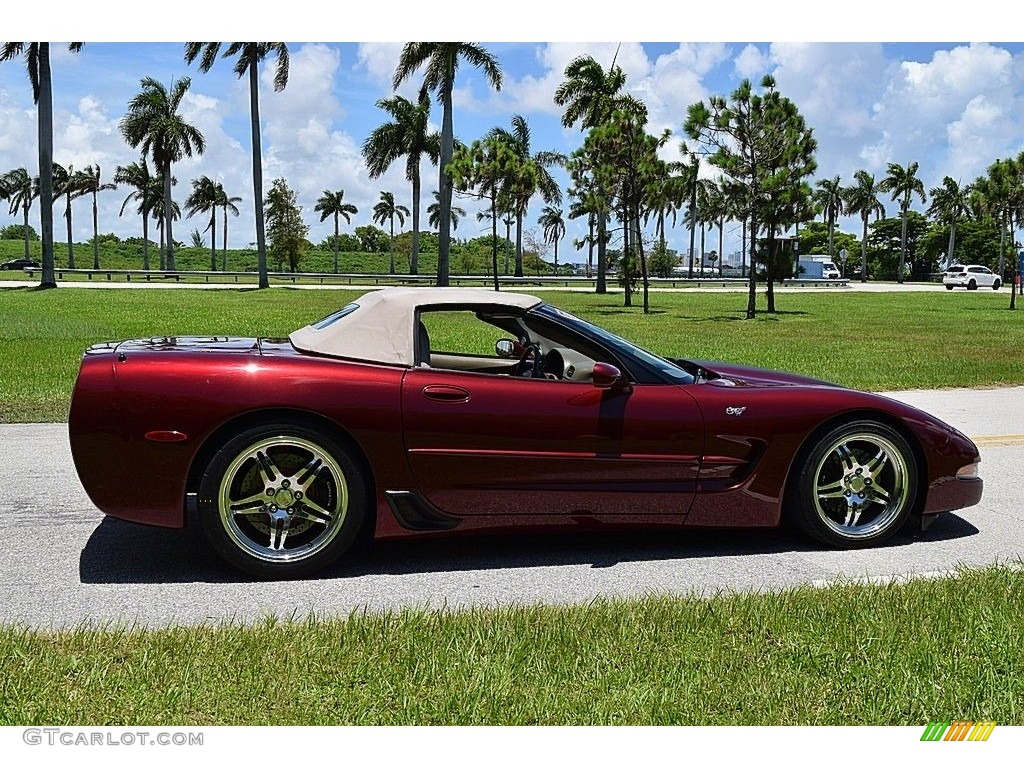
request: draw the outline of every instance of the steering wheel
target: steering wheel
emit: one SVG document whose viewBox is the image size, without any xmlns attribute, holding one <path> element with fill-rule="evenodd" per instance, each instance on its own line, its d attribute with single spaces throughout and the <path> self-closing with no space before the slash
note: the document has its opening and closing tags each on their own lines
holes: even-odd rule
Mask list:
<svg viewBox="0 0 1024 768">
<path fill-rule="evenodd" d="M 543 376 L 542 363 L 542 356 L 539 344 L 532 342 L 525 342 L 523 345 L 523 350 L 514 370 L 514 376 L 521 376 L 525 373 L 528 359 L 532 353 L 534 358 L 533 367 L 530 375 L 533 378 L 538 378 Z"/>
</svg>

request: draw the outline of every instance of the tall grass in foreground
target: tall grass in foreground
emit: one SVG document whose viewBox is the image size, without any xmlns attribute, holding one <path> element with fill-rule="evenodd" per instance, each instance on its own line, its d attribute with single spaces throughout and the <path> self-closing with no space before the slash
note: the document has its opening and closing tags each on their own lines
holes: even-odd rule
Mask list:
<svg viewBox="0 0 1024 768">
<path fill-rule="evenodd" d="M 800 588 L 779 594 L 724 595 L 708 599 L 655 597 L 634 601 L 600 601 L 568 607 L 512 607 L 455 612 L 407 610 L 396 614 L 355 614 L 344 620 L 271 621 L 252 627 L 80 630 L 51 634 L 11 628 L 0 629 L 0 724 L 627 724 L 873 724 L 922 725 L 930 720 L 993 719 L 1004 725 L 1024 722 L 1023 573 L 1016 568 L 991 568 L 946 579 L 884 585 L 840 585 L 824 589 Z"/>
</svg>

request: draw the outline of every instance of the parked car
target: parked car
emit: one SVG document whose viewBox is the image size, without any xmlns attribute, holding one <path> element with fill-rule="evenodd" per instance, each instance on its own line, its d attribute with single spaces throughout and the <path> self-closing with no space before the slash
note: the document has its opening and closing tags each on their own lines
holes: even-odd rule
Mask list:
<svg viewBox="0 0 1024 768">
<path fill-rule="evenodd" d="M 994 290 L 998 290 L 1002 284 L 999 276 L 987 267 L 980 265 L 952 265 L 943 273 L 943 283 L 948 291 L 959 285 L 973 291 L 980 287 L 990 287 Z"/>
<path fill-rule="evenodd" d="M 28 268 L 37 268 L 41 265 L 36 261 L 31 259 L 19 258 L 17 259 L 9 260 L 0 264 L 0 270 L 16 270 Z"/>
<path fill-rule="evenodd" d="M 95 344 L 84 354 L 70 406 L 69 431 L 75 466 L 89 497 L 107 516 L 178 529 L 194 507 L 209 543 L 226 561 L 256 577 L 306 576 L 331 564 L 360 539 L 560 529 L 776 527 L 785 519 L 832 548 L 855 548 L 881 543 L 912 519 L 923 528 L 939 513 L 975 505 L 982 495 L 978 449 L 967 437 L 934 417 L 894 400 L 802 376 L 724 363 L 661 357 L 530 295 L 457 288 L 395 288 L 371 292 L 284 339 L 165 337 Z"/>
</svg>

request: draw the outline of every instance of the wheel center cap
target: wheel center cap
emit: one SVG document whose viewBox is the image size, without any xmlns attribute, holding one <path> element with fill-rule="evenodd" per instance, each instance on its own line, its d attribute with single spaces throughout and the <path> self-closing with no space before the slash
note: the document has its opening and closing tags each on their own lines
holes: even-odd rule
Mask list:
<svg viewBox="0 0 1024 768">
<path fill-rule="evenodd" d="M 865 478 L 862 476 L 853 476 L 848 482 L 848 488 L 855 493 L 860 493 L 866 488 Z"/>
<path fill-rule="evenodd" d="M 289 508 L 294 503 L 295 499 L 293 492 L 289 489 L 283 488 L 279 488 L 274 495 L 274 500 L 277 506 L 283 508 Z"/>
</svg>

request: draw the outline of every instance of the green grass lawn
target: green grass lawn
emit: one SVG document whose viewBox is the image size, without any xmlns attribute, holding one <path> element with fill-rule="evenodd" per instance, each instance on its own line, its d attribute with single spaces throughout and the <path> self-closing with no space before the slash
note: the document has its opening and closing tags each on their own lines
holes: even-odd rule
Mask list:
<svg viewBox="0 0 1024 768">
<path fill-rule="evenodd" d="M 623 309 L 621 295 L 544 291 L 543 298 L 664 355 L 725 360 L 797 372 L 868 390 L 1020 384 L 1024 379 L 1018 351 L 1024 344 L 1024 312 L 1008 312 L 1006 292 L 902 293 L 818 293 L 778 295 L 778 315 L 761 314 L 753 321 L 744 321 L 745 295 L 737 293 L 652 293 L 652 314 L 644 316 L 638 308 Z M 0 288 L 0 422 L 66 420 L 69 399 L 81 354 L 89 344 L 105 340 L 160 335 L 217 335 L 282 336 L 360 295 L 361 291 L 275 289 L 270 291 L 134 290 L 61 289 L 48 291 Z"/>
<path fill-rule="evenodd" d="M 271 621 L 252 627 L 80 630 L 55 634 L 0 628 L 0 650 L 6 662 L 0 675 L 0 725 L 367 724 L 712 724 L 923 725 L 932 720 L 995 720 L 1001 725 L 1024 721 L 1024 644 L 1020 643 L 1024 572 L 995 567 L 949 579 L 885 585 L 842 585 L 822 589 L 800 588 L 779 594 L 603 601 L 564 607 L 513 607 L 452 612 L 416 610 L 289 623 Z"/>
</svg>

